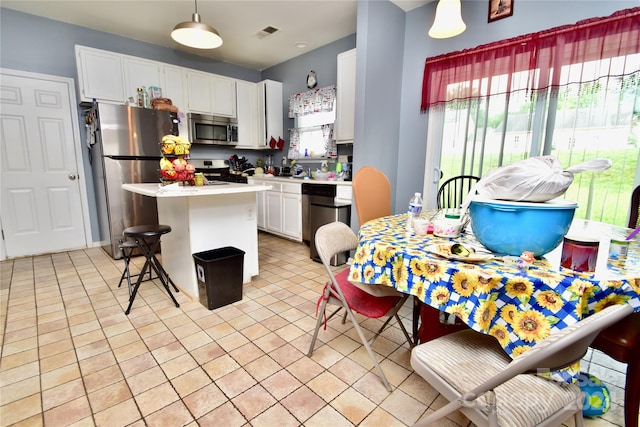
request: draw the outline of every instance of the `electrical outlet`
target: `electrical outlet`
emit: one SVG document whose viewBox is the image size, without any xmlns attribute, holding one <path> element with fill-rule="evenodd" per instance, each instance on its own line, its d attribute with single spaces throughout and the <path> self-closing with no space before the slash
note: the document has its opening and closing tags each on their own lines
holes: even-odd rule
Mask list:
<svg viewBox="0 0 640 427">
<path fill-rule="evenodd" d="M 253 207 L 247 207 L 246 214 L 247 212 L 247 220 L 251 220 L 255 219 L 255 208 Z"/>
<path fill-rule="evenodd" d="M 338 162 L 343 163 L 348 162 L 348 156 L 346 155 L 341 155 L 339 156 L 338 157 Z"/>
</svg>

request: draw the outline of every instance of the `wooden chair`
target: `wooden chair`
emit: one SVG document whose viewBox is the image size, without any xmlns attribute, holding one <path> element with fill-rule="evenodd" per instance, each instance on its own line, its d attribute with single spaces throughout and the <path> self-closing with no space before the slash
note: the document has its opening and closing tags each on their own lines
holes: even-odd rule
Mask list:
<svg viewBox="0 0 640 427">
<path fill-rule="evenodd" d="M 625 427 L 638 427 L 638 415 L 640 408 L 640 313 L 635 313 L 601 332 L 592 343 L 591 347 L 599 350 L 620 362 L 627 364 L 624 406 Z M 629 219 L 628 228 L 634 228 L 638 226 L 638 214 L 640 207 L 640 185 L 632 192 L 631 207 L 631 214 Z"/>
<path fill-rule="evenodd" d="M 437 207 L 441 209 L 444 208 L 459 208 L 465 200 L 465 198 L 469 193 L 475 184 L 481 178 L 470 175 L 460 175 L 447 179 L 439 188 L 437 198 Z"/>
<path fill-rule="evenodd" d="M 393 391 L 371 347 L 376 338 L 387 326 L 391 320 L 395 318 L 411 349 L 413 343 L 398 314 L 399 310 L 410 295 L 401 293 L 392 288 L 380 285 L 370 285 L 362 283 L 353 283 L 348 280 L 349 267 L 345 269 L 340 273 L 335 275 L 331 267 L 330 261 L 335 254 L 355 249 L 358 243 L 358 238 L 348 225 L 341 222 L 333 222 L 322 226 L 316 231 L 315 242 L 318 253 L 327 273 L 329 278 L 318 301 L 317 320 L 308 355 L 312 355 L 320 327 L 327 322 L 343 308 L 367 351 L 376 368 L 383 383 L 389 392 Z M 368 341 L 354 312 L 368 319 L 385 319 L 378 331 Z M 325 312 L 327 304 L 338 305 L 337 310 L 327 317 Z M 341 323 L 346 323 L 344 317 Z"/>
<path fill-rule="evenodd" d="M 358 221 L 361 226 L 369 220 L 391 215 L 391 185 L 384 173 L 370 166 L 365 166 L 358 170 L 353 179 L 352 184 L 353 197 L 355 204 L 358 217 Z"/>
<path fill-rule="evenodd" d="M 418 341 L 423 343 L 450 333 L 462 330 L 467 329 L 467 326 L 457 319 L 452 323 L 448 323 L 446 319 L 441 319 L 441 314 L 440 310 L 421 303 L 414 306 L 414 337 Z M 470 175 L 462 175 L 447 179 L 440 187 L 437 196 L 438 209 L 449 208 L 459 208 L 475 183 L 481 178 Z M 415 310 L 419 310 L 420 322 L 420 326 L 418 329 Z"/>
<path fill-rule="evenodd" d="M 634 309 L 628 304 L 611 306 L 555 333 L 538 342 L 530 349 L 513 360 L 507 355 L 494 337 L 471 330 L 459 331 L 417 346 L 412 350 L 411 363 L 413 369 L 450 402 L 418 422 L 414 427 L 431 425 L 436 421 L 453 412 L 459 410 L 477 426 L 502 426 L 519 427 L 559 425 L 569 417 L 573 417 L 575 426 L 579 427 L 583 425 L 582 411 L 584 396 L 578 384 L 562 383 L 538 376 L 535 372 L 546 372 L 560 369 L 582 359 L 594 337 L 603 329 L 627 317 Z"/>
</svg>

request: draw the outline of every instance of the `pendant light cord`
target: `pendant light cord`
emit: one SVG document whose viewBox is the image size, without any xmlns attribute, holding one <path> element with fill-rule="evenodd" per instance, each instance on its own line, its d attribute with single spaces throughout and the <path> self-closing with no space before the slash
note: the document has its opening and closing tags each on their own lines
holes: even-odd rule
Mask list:
<svg viewBox="0 0 640 427">
<path fill-rule="evenodd" d="M 195 6 L 195 11 L 196 15 L 198 13 L 197 6 L 197 0 L 194 0 Z"/>
</svg>

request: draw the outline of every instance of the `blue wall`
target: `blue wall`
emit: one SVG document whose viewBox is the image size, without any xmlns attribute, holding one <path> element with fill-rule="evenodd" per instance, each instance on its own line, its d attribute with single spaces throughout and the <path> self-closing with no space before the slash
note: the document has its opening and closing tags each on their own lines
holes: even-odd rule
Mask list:
<svg viewBox="0 0 640 427">
<path fill-rule="evenodd" d="M 357 30 L 356 81 L 356 107 L 354 153 L 354 171 L 365 165 L 373 166 L 382 171 L 390 180 L 394 189 L 395 178 L 399 171 L 398 142 L 401 99 L 405 13 L 391 2 L 358 1 Z M 358 228 L 356 211 L 352 210 L 351 224 L 354 229 Z M 392 190 L 392 206 L 396 192 Z"/>
<path fill-rule="evenodd" d="M 514 16 L 487 24 L 487 0 L 462 1 L 462 13 L 468 29 L 462 34 L 449 39 L 438 40 L 429 38 L 426 33 L 433 21 L 436 1 L 406 13 L 389 1 L 372 1 L 358 0 L 357 33 L 261 72 L 211 60 L 179 51 L 5 9 L 0 9 L 0 67 L 76 78 L 74 45 L 79 44 L 159 61 L 251 81 L 271 79 L 283 82 L 284 129 L 292 128 L 292 121 L 286 117 L 289 95 L 306 90 L 305 79 L 310 69 L 317 72 L 320 86 L 336 84 L 336 55 L 357 46 L 357 71 L 354 170 L 367 164 L 385 171 L 391 182 L 394 196 L 393 207 L 396 213 L 404 212 L 413 192 L 422 190 L 425 168 L 427 116 L 419 112 L 424 60 L 429 57 L 578 21 L 586 18 L 609 15 L 617 10 L 638 6 L 637 0 L 631 1 L 516 1 Z M 97 230 L 92 183 L 87 183 L 93 234 L 97 236 Z M 86 174 L 91 175 L 88 160 L 83 158 Z M 215 152 L 220 157 L 228 156 L 228 151 Z M 246 152 L 251 161 L 259 155 Z M 355 212 L 351 224 L 357 228 Z"/>
<path fill-rule="evenodd" d="M 398 112 L 400 125 L 397 139 L 398 159 L 398 174 L 390 178 L 395 195 L 395 213 L 404 212 L 413 193 L 422 190 L 425 166 L 427 124 L 427 115 L 420 113 L 420 104 L 424 63 L 426 58 L 449 52 L 465 49 L 492 42 L 575 22 L 587 18 L 609 15 L 618 10 L 639 6 L 637 1 L 582 1 L 578 0 L 560 1 L 514 1 L 514 15 L 491 23 L 487 22 L 488 9 L 487 1 L 462 1 L 462 15 L 468 29 L 460 35 L 449 39 L 436 40 L 425 35 L 433 22 L 436 2 L 431 3 L 406 13 L 404 55 L 402 74 L 402 105 Z M 374 23 L 380 28 L 385 28 L 386 20 L 383 15 L 380 20 Z M 358 167 L 360 160 L 359 156 L 354 156 L 354 170 Z M 371 2 L 370 7 L 382 8 L 381 2 Z M 375 68 L 377 64 L 367 64 L 367 71 Z M 366 141 L 368 149 L 371 141 Z"/>
<path fill-rule="evenodd" d="M 0 65 L 5 68 L 76 78 L 75 44 L 77 44 L 186 67 L 249 81 L 258 82 L 261 76 L 259 71 L 241 67 L 184 52 L 81 27 L 18 12 L 13 10 L 2 8 L 0 12 Z"/>
<path fill-rule="evenodd" d="M 337 41 L 316 49 L 270 68 L 263 70 L 262 78 L 283 82 L 283 122 L 284 138 L 286 142 L 284 151 L 273 155 L 277 165 L 282 156 L 286 156 L 289 139 L 289 129 L 294 127 L 294 120 L 288 117 L 289 96 L 298 93 L 309 90 L 306 85 L 306 75 L 312 70 L 316 72 L 318 82 L 317 87 L 335 85 L 337 81 L 337 55 L 354 48 L 356 44 L 356 36 L 353 34 Z M 338 146 L 338 155 L 352 154 L 352 147 Z M 320 162 L 316 164 L 305 164 L 304 167 L 316 168 L 320 166 Z"/>
<path fill-rule="evenodd" d="M 293 121 L 287 117 L 289 95 L 306 90 L 306 75 L 311 69 L 317 72 L 319 86 L 336 85 L 336 62 L 337 54 L 355 47 L 355 35 L 349 36 L 261 72 L 167 48 L 28 14 L 2 8 L 0 12 L 0 67 L 5 68 L 66 77 L 76 79 L 77 72 L 74 46 L 77 44 L 200 70 L 253 82 L 270 79 L 283 82 L 283 102 L 285 139 L 288 143 L 288 128 L 292 127 Z M 92 234 L 95 239 L 99 238 L 93 181 L 87 150 L 82 150 L 85 181 L 88 197 Z M 232 153 L 245 156 L 255 165 L 255 158 L 263 156 L 261 152 L 241 151 L 219 147 L 200 147 L 195 157 L 227 158 Z M 78 112 L 81 138 L 84 138 L 83 113 L 79 107 Z"/>
</svg>

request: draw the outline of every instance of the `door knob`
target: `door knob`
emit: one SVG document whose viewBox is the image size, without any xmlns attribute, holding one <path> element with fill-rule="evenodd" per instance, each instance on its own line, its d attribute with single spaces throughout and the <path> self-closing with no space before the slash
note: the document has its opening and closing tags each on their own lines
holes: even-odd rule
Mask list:
<svg viewBox="0 0 640 427">
<path fill-rule="evenodd" d="M 69 174 L 68 178 L 72 181 L 76 179 L 77 176 L 74 174 Z"/>
</svg>

